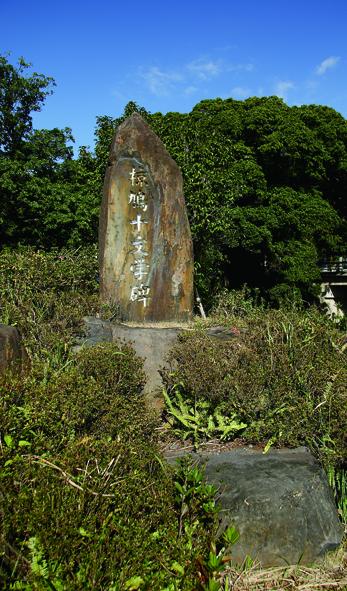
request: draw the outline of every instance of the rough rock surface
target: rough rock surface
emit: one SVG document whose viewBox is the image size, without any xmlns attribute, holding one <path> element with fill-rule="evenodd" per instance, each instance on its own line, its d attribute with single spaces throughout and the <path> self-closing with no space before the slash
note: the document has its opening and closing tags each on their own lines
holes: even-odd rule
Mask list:
<svg viewBox="0 0 347 591">
<path fill-rule="evenodd" d="M 99 318 L 95 317 L 84 317 L 83 320 L 84 326 L 85 338 L 78 339 L 79 344 L 76 349 L 80 349 L 81 345 L 92 346 L 105 342 L 112 342 L 112 336 L 111 321 L 105 321 Z"/>
<path fill-rule="evenodd" d="M 14 327 L 2 324 L 0 324 L 0 371 L 3 371 L 11 366 L 15 366 L 20 369 L 26 359 L 26 355 L 18 330 Z"/>
<path fill-rule="evenodd" d="M 144 361 L 144 370 L 146 374 L 146 383 L 144 388 L 144 392 L 150 400 L 153 405 L 161 405 L 161 397 L 157 396 L 161 391 L 163 385 L 159 371 L 165 364 L 165 358 L 169 350 L 172 346 L 181 328 L 179 327 L 159 327 L 147 325 L 143 326 L 129 326 L 125 324 L 120 324 L 108 322 L 94 317 L 86 317 L 84 319 L 86 334 L 86 338 L 82 341 L 84 345 L 91 346 L 103 342 L 112 342 L 120 339 L 132 344 L 136 352 Z"/>
<path fill-rule="evenodd" d="M 240 534 L 239 541 L 232 547 L 231 552 L 234 560 L 242 562 L 247 554 L 260 561 L 263 566 L 273 566 L 298 563 L 307 564 L 321 558 L 329 550 L 335 549 L 342 541 L 343 531 L 324 471 L 306 448 L 272 450 L 264 455 L 261 451 L 242 448 L 218 454 L 214 453 L 190 454 L 206 465 L 206 476 L 208 481 L 218 486 L 220 494 L 221 512 L 221 532 L 231 523 L 236 526 Z M 170 463 L 183 452 L 177 452 L 166 456 Z"/>
<path fill-rule="evenodd" d="M 162 321 L 185 322 L 191 317 L 193 304 L 193 256 L 191 236 L 184 198 L 182 177 L 179 169 L 166 150 L 162 142 L 138 114 L 134 113 L 119 127 L 112 144 L 108 168 L 106 172 L 99 228 L 100 293 L 102 301 L 116 303 L 119 307 L 121 317 L 123 321 L 152 322 Z"/>
</svg>

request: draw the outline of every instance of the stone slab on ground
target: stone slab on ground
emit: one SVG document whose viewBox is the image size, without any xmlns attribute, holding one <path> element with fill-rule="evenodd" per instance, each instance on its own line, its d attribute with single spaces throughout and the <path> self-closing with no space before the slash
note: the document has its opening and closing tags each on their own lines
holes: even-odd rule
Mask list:
<svg viewBox="0 0 347 591">
<path fill-rule="evenodd" d="M 231 552 L 234 560 L 241 563 L 247 554 L 259 561 L 263 567 L 300 563 L 308 564 L 321 559 L 327 551 L 337 548 L 342 540 L 344 529 L 338 518 L 337 511 L 326 476 L 320 465 L 306 448 L 270 450 L 266 455 L 262 451 L 246 448 L 241 448 L 221 453 L 194 453 L 190 455 L 206 466 L 206 475 L 207 481 L 216 485 L 220 492 L 221 516 L 221 532 L 230 524 L 234 524 L 240 533 L 239 541 L 232 547 Z M 167 459 L 171 463 L 184 452 L 167 453 Z"/>
</svg>

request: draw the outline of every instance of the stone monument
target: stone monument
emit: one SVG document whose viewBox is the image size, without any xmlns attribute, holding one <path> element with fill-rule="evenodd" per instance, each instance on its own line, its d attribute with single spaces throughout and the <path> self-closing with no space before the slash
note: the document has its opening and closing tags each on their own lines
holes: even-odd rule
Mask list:
<svg viewBox="0 0 347 591">
<path fill-rule="evenodd" d="M 116 304 L 119 308 L 120 316 L 123 321 L 145 323 L 167 322 L 180 323 L 191 319 L 193 304 L 193 254 L 191 236 L 184 198 L 182 176 L 179 169 L 160 140 L 138 113 L 134 113 L 120 125 L 112 143 L 108 167 L 106 172 L 100 218 L 99 236 L 100 293 L 102 302 Z"/>
</svg>

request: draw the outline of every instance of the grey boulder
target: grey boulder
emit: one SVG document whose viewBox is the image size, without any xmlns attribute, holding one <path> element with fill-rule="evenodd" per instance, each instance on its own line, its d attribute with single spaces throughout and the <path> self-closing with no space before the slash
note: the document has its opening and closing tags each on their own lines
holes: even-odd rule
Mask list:
<svg viewBox="0 0 347 591">
<path fill-rule="evenodd" d="M 318 560 L 328 551 L 338 547 L 343 537 L 343 527 L 338 518 L 337 511 L 325 474 L 320 465 L 306 448 L 272 450 L 264 455 L 261 451 L 242 448 L 221 453 L 207 454 L 193 454 L 200 462 L 206 464 L 206 475 L 207 481 L 216 485 L 220 493 L 221 515 L 221 532 L 230 524 L 235 525 L 240 534 L 239 540 L 230 550 L 234 561 L 241 563 L 247 555 L 257 560 L 265 567 L 299 563 L 308 564 Z"/>
</svg>

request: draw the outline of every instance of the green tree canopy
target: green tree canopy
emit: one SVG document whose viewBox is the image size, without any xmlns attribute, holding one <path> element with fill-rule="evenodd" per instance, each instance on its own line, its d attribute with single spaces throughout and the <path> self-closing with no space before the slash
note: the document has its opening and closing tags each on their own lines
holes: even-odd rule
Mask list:
<svg viewBox="0 0 347 591">
<path fill-rule="evenodd" d="M 237 101 L 232 99 L 203 100 L 189 113 L 150 114 L 132 102 L 128 104 L 122 118 L 98 117 L 96 132 L 96 156 L 101 179 L 106 167 L 111 140 L 117 126 L 134 111 L 140 112 L 160 137 L 183 172 L 185 195 L 193 238 L 198 288 L 206 298 L 221 286 L 238 287 L 244 283 L 260 288 L 263 293 L 275 301 L 294 290 L 310 300 L 316 291 L 315 285 L 320 281 L 319 260 L 327 254 L 341 254 L 346 251 L 346 179 L 347 121 L 332 108 L 313 105 L 291 108 L 276 96 Z"/>
<path fill-rule="evenodd" d="M 245 283 L 261 289 L 264 294 L 275 300 L 292 290 L 300 291 L 304 298 L 311 298 L 320 279 L 318 262 L 323 256 L 345 254 L 347 241 L 347 122 L 340 114 L 328 107 L 313 105 L 290 107 L 277 97 L 255 97 L 242 101 L 221 98 L 201 101 L 188 113 L 150 113 L 133 102 L 128 103 L 121 117 L 100 116 L 96 118 L 95 153 L 83 146 L 74 160 L 71 145 L 73 139 L 71 129 L 32 130 L 31 112 L 40 109 L 54 85 L 54 79 L 30 71 L 30 66 L 22 58 L 15 67 L 4 57 L 0 58 L 0 227 L 3 244 L 29 243 L 44 246 L 78 245 L 97 240 L 97 222 L 103 181 L 113 134 L 121 122 L 135 111 L 142 115 L 162 140 L 182 171 L 185 195 L 194 244 L 197 285 L 206 302 L 222 286 L 237 287 Z"/>
<path fill-rule="evenodd" d="M 72 144 L 73 140 L 71 128 L 34 130 L 32 124 L 32 113 L 41 109 L 47 95 L 51 93 L 55 84 L 53 79 L 40 74 L 30 72 L 30 65 L 21 58 L 16 66 L 9 63 L 6 57 L 0 57 L 0 230 L 3 244 L 31 244 L 43 247 L 71 245 L 95 240 L 98 214 L 99 196 L 99 187 L 95 190 L 95 158 L 86 148 L 82 148 L 78 158 L 74 161 Z"/>
<path fill-rule="evenodd" d="M 55 84 L 53 78 L 34 72 L 29 75 L 28 72 L 32 66 L 22 58 L 20 58 L 17 66 L 12 65 L 5 56 L 0 56 L 0 150 L 5 153 L 12 155 L 21 149 L 23 143 L 28 137 L 32 131 L 32 111 L 40 111 L 47 95 L 52 94 L 52 88 Z"/>
</svg>

